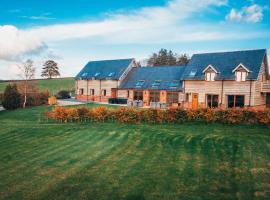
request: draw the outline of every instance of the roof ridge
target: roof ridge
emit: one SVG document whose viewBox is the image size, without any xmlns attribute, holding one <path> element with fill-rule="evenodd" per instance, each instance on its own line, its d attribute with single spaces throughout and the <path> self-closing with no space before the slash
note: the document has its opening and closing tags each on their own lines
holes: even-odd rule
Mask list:
<svg viewBox="0 0 270 200">
<path fill-rule="evenodd" d="M 267 49 L 265 48 L 261 48 L 263 49 L 252 49 L 242 50 L 228 51 L 213 52 L 201 53 L 197 53 L 193 54 L 193 56 L 196 55 L 200 55 L 215 54 L 230 53 L 234 53 L 245 52 L 260 51 L 267 51 Z"/>
<path fill-rule="evenodd" d="M 133 60 L 136 58 L 122 58 L 120 59 L 111 59 L 97 60 L 93 60 L 88 62 L 88 63 L 93 62 L 103 62 L 114 61 L 118 61 L 129 60 Z"/>
</svg>

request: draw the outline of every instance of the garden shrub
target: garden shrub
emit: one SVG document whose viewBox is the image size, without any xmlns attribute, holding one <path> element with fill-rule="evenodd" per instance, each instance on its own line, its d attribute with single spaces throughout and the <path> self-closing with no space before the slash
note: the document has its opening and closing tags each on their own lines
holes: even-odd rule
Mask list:
<svg viewBox="0 0 270 200">
<path fill-rule="evenodd" d="M 208 123 L 212 123 L 217 122 L 227 124 L 259 124 L 270 125 L 270 110 L 261 110 L 259 111 L 247 109 L 232 110 L 210 109 L 193 110 L 175 109 L 162 110 L 158 109 L 138 109 L 123 107 L 115 109 L 103 107 L 89 108 L 85 107 L 73 108 L 55 107 L 49 112 L 45 113 L 46 118 L 61 122 L 85 121 L 93 121 L 97 122 L 114 121 L 121 123 L 129 123 L 133 124 L 146 123 L 157 124 L 166 123 L 181 123 L 198 121 Z"/>
<path fill-rule="evenodd" d="M 59 99 L 67 99 L 71 98 L 70 93 L 71 92 L 66 90 L 62 90 L 60 91 L 56 94 L 56 98 Z"/>
<path fill-rule="evenodd" d="M 5 109 L 10 110 L 16 109 L 20 107 L 21 107 L 21 96 L 17 88 L 17 85 L 15 84 L 10 84 L 6 86 L 3 96 L 3 99 L 2 104 Z"/>
</svg>

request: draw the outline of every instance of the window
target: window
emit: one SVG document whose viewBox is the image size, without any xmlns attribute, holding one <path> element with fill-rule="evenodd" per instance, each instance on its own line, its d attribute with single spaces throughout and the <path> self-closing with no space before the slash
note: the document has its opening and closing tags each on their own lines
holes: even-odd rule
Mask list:
<svg viewBox="0 0 270 200">
<path fill-rule="evenodd" d="M 218 107 L 218 95 L 207 95 L 206 97 L 207 103 L 207 107 L 212 108 L 214 108 Z"/>
<path fill-rule="evenodd" d="M 150 92 L 150 102 L 159 102 L 160 100 L 160 92 L 152 91 L 154 92 Z"/>
<path fill-rule="evenodd" d="M 130 92 L 131 91 L 127 90 L 127 98 L 131 97 L 130 96 Z"/>
<path fill-rule="evenodd" d="M 246 71 L 237 71 L 235 72 L 236 76 L 236 81 L 241 82 L 242 81 L 246 81 L 247 73 Z"/>
<path fill-rule="evenodd" d="M 142 87 L 145 81 L 143 80 L 141 80 L 139 81 L 134 85 L 138 88 Z"/>
<path fill-rule="evenodd" d="M 174 103 L 178 103 L 178 92 L 168 92 L 167 95 L 167 103 L 171 104 Z"/>
<path fill-rule="evenodd" d="M 189 102 L 189 94 L 187 92 L 185 96 L 185 101 L 188 102 Z"/>
<path fill-rule="evenodd" d="M 161 82 L 162 81 L 157 80 L 156 81 L 155 80 L 153 84 L 152 82 L 152 87 L 156 87 L 160 86 Z"/>
<path fill-rule="evenodd" d="M 84 89 L 80 88 L 82 89 L 79 89 L 79 95 L 83 95 L 84 93 Z"/>
<path fill-rule="evenodd" d="M 215 79 L 216 73 L 214 72 L 206 72 L 205 75 L 205 80 L 208 81 L 214 81 Z"/>
<path fill-rule="evenodd" d="M 244 95 L 228 95 L 227 98 L 227 107 L 229 108 L 233 108 L 244 107 Z"/>
<path fill-rule="evenodd" d="M 143 92 L 141 91 L 134 91 L 134 100 L 143 100 Z"/>
<path fill-rule="evenodd" d="M 106 89 L 102 90 L 102 96 L 106 96 L 106 90 L 104 90 Z"/>
<path fill-rule="evenodd" d="M 93 96 L 95 95 L 95 90 L 94 89 L 90 89 L 90 95 Z"/>
</svg>

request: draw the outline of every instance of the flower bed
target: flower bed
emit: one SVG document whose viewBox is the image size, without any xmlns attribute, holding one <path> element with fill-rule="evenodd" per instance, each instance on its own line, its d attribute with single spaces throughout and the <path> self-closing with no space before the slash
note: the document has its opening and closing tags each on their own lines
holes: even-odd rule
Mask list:
<svg viewBox="0 0 270 200">
<path fill-rule="evenodd" d="M 147 123 L 181 123 L 198 121 L 202 122 L 211 123 L 217 122 L 227 124 L 257 124 L 270 125 L 270 109 L 262 110 L 250 110 L 246 109 L 232 110 L 210 109 L 193 110 L 175 109 L 162 110 L 156 109 L 138 109 L 122 107 L 123 108 L 116 108 L 98 107 L 94 108 L 80 107 L 76 108 L 60 107 L 56 107 L 51 110 L 45 113 L 46 120 L 53 120 L 59 122 L 99 122 L 112 121 L 122 123 L 130 123 L 134 124 Z"/>
</svg>

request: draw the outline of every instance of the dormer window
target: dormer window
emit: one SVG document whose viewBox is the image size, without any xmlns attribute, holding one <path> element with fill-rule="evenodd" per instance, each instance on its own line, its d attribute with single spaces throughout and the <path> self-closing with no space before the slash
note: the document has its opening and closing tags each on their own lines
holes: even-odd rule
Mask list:
<svg viewBox="0 0 270 200">
<path fill-rule="evenodd" d="M 236 77 L 236 81 L 241 82 L 242 81 L 246 81 L 247 73 L 248 72 L 240 71 L 236 71 L 235 73 Z"/>
<path fill-rule="evenodd" d="M 216 74 L 218 73 L 216 69 L 211 65 L 210 65 L 206 67 L 203 72 L 205 75 L 205 80 L 208 81 L 215 81 Z"/>
<path fill-rule="evenodd" d="M 214 72 L 206 72 L 205 75 L 205 80 L 208 81 L 214 81 L 215 79 L 216 73 Z"/>
<path fill-rule="evenodd" d="M 248 75 L 249 71 L 250 73 L 249 69 L 242 64 L 240 64 L 231 72 L 235 73 L 235 80 L 238 82 L 246 81 L 246 79 Z"/>
</svg>

